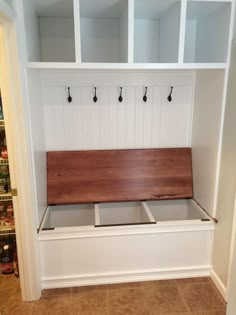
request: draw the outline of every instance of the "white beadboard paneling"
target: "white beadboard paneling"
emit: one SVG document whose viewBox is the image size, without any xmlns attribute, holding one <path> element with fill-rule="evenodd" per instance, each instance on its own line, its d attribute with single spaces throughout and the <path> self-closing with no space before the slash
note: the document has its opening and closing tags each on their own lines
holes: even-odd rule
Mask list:
<svg viewBox="0 0 236 315">
<path fill-rule="evenodd" d="M 189 85 L 184 87 L 174 87 L 172 95 L 172 102 L 167 101 L 167 97 L 170 91 L 170 87 L 161 87 L 161 119 L 160 136 L 160 147 L 183 147 L 190 146 L 190 135 L 191 125 L 192 109 L 190 105 L 192 101 L 193 95 L 193 89 Z"/>
<path fill-rule="evenodd" d="M 160 106 L 161 101 L 160 94 L 160 88 L 158 87 L 154 88 L 153 89 L 153 102 L 152 121 L 152 146 L 153 148 L 161 146 L 160 145 L 160 127 L 161 123 Z"/>
<path fill-rule="evenodd" d="M 182 75 L 172 73 L 160 76 L 158 73 L 152 74 L 127 72 L 127 75 L 101 72 L 98 77 L 95 72 L 85 74 L 69 76 L 67 81 L 65 75 L 42 77 L 43 83 L 45 128 L 47 150 L 72 150 L 129 148 L 174 147 L 190 146 L 192 107 L 192 97 L 194 86 L 194 76 L 192 72 Z M 174 87 L 173 102 L 168 104 L 167 99 L 171 83 Z M 73 100 L 69 105 L 67 101 L 66 86 L 70 86 Z M 97 86 L 98 103 L 93 103 L 93 86 Z M 123 100 L 120 104 L 118 99 L 121 85 L 123 89 Z M 147 97 L 147 102 L 143 101 L 145 86 L 148 86 Z"/>
</svg>

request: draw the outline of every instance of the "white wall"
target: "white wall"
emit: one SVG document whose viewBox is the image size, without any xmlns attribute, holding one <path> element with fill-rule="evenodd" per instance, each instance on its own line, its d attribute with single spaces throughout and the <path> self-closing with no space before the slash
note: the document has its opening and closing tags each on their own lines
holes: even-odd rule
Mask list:
<svg viewBox="0 0 236 315">
<path fill-rule="evenodd" d="M 234 39 L 233 44 L 229 82 L 224 125 L 223 138 L 222 154 L 221 158 L 220 179 L 218 196 L 217 207 L 217 218 L 219 219 L 219 223 L 216 227 L 215 235 L 213 259 L 213 268 L 216 273 L 225 286 L 227 286 L 228 268 L 229 262 L 230 246 L 234 208 L 234 200 L 236 188 L 236 142 L 235 138 L 236 132 L 236 105 L 235 107 L 236 93 L 235 85 L 236 79 L 236 40 Z"/>
<path fill-rule="evenodd" d="M 25 23 L 26 41 L 28 57 L 28 61 L 40 61 L 40 49 L 39 34 L 39 30 L 38 19 L 35 13 L 34 9 L 34 5 L 32 0 L 23 0 L 24 10 L 24 21 Z"/>
<path fill-rule="evenodd" d="M 98 19 L 82 18 L 80 22 L 81 34 L 81 40 L 82 62 L 121 62 L 120 55 L 120 19 Z"/>
<path fill-rule="evenodd" d="M 158 58 L 159 36 L 159 20 L 151 20 L 139 19 L 135 19 L 134 26 L 134 62 L 141 63 L 154 63 L 158 62 Z"/>
<path fill-rule="evenodd" d="M 219 8 L 205 18 L 199 19 L 197 24 L 196 45 L 196 55 L 195 62 L 226 62 L 227 57 L 228 39 L 227 34 L 229 33 L 230 15 L 230 6 L 228 5 L 223 8 Z"/>
<path fill-rule="evenodd" d="M 74 23 L 73 18 L 68 18 L 46 17 L 40 17 L 39 19 L 40 39 L 41 61 L 50 62 L 75 62 L 75 48 L 74 27 Z"/>
<path fill-rule="evenodd" d="M 178 62 L 179 41 L 180 31 L 180 22 L 181 2 L 177 2 L 169 7 L 160 18 L 160 32 L 159 55 L 159 62 L 167 63 Z"/>
<path fill-rule="evenodd" d="M 194 83 L 194 73 L 190 72 L 152 73 L 140 72 L 118 72 L 114 75 L 110 72 L 84 72 L 77 74 L 57 72 L 49 74 L 45 73 L 43 79 L 43 98 L 46 150 L 116 149 L 125 148 L 189 147 L 191 143 L 191 125 Z M 70 86 L 73 99 L 72 104 L 67 102 L 66 86 Z M 93 103 L 93 86 L 98 86 L 98 103 Z M 168 103 L 167 98 L 172 84 L 174 86 L 173 97 L 173 103 Z M 119 104 L 119 86 L 123 86 L 123 102 Z M 148 86 L 147 103 L 143 103 L 144 86 Z"/>
<path fill-rule="evenodd" d="M 228 305 L 227 310 L 227 315 L 233 315 L 235 314 L 236 306 L 235 291 L 236 293 L 236 232 L 235 234 L 236 231 L 234 231 L 232 241 L 232 251 L 233 255 L 232 256 L 231 269 L 230 280 L 228 285 L 229 287 Z M 236 226 L 236 224 L 234 227 L 235 230 Z M 236 209 L 236 208 L 234 208 L 234 212 Z"/>
<path fill-rule="evenodd" d="M 223 89 L 224 75 L 224 71 L 218 70 L 200 70 L 197 71 L 194 108 L 192 140 L 193 164 L 193 177 L 194 197 L 210 214 L 214 215 L 214 207 L 215 189 L 218 149 L 219 143 L 222 107 Z"/>
</svg>

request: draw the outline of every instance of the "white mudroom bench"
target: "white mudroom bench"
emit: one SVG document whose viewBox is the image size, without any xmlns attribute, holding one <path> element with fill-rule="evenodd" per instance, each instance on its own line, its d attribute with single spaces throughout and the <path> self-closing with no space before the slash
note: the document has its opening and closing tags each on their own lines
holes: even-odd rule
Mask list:
<svg viewBox="0 0 236 315">
<path fill-rule="evenodd" d="M 43 288 L 55 288 L 146 280 L 209 276 L 211 267 L 211 257 L 214 227 L 215 223 L 194 199 L 193 192 L 191 149 L 187 148 L 166 149 L 77 151 L 47 152 L 47 183 L 48 205 L 43 218 L 39 232 L 39 241 L 41 261 L 41 276 Z"/>
</svg>

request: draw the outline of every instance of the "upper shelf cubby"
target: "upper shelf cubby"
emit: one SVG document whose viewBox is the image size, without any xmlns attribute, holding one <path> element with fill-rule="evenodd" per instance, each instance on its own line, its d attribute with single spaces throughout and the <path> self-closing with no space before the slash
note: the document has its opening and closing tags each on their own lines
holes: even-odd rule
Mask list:
<svg viewBox="0 0 236 315">
<path fill-rule="evenodd" d="M 195 1 L 189 0 L 187 4 L 186 35 L 185 33 L 185 45 L 184 62 L 189 63 L 223 63 L 227 61 L 228 44 L 231 12 L 231 2 L 223 1 Z"/>
<path fill-rule="evenodd" d="M 98 63 L 123 63 L 128 62 L 128 0 L 80 0 L 80 26 L 81 48 L 81 62 Z"/>
<path fill-rule="evenodd" d="M 28 67 L 39 68 L 102 69 L 215 69 L 224 69 L 228 67 L 230 42 L 232 33 L 234 0 L 22 0 L 24 4 L 24 12 L 25 34 L 28 58 Z"/>
<path fill-rule="evenodd" d="M 135 0 L 134 13 L 134 62 L 139 63 L 177 63 L 178 61 L 180 27 L 181 5 L 181 1 L 175 0 Z"/>
<path fill-rule="evenodd" d="M 24 11 L 25 15 L 24 17 L 25 23 L 26 37 L 28 52 L 28 60 L 35 62 L 75 62 L 75 46 L 74 23 L 73 0 L 24 0 Z"/>
</svg>

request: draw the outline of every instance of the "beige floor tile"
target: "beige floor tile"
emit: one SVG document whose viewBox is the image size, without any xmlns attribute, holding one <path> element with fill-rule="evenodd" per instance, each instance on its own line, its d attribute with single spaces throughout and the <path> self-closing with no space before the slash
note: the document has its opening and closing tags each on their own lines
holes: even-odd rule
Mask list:
<svg viewBox="0 0 236 315">
<path fill-rule="evenodd" d="M 42 296 L 60 295 L 64 295 L 67 294 L 65 295 L 71 294 L 71 288 L 61 288 L 57 289 L 44 289 L 42 292 Z"/>
<path fill-rule="evenodd" d="M 122 283 L 112 284 L 108 285 L 108 289 L 110 290 L 114 290 L 129 289 L 141 288 L 141 282 L 133 282 L 129 283 Z"/>
<path fill-rule="evenodd" d="M 148 308 L 146 300 L 144 294 L 143 290 L 140 288 L 136 288 L 132 289 L 128 289 L 114 290 L 109 291 L 109 315 L 146 315 L 150 314 Z"/>
<path fill-rule="evenodd" d="M 108 293 L 105 291 L 98 291 L 96 292 L 84 292 L 76 293 L 72 294 L 71 301 L 71 315 L 108 315 Z"/>
<path fill-rule="evenodd" d="M 195 277 L 197 278 L 192 278 L 178 279 L 174 280 L 177 285 L 179 284 L 180 285 L 192 283 L 208 283 L 212 280 L 208 277 Z"/>
<path fill-rule="evenodd" d="M 0 314 L 3 315 L 33 315 L 33 311 L 32 304 L 30 303 L 23 302 L 19 299 L 10 299 L 6 300 L 0 300 Z"/>
<path fill-rule="evenodd" d="M 142 282 L 142 287 L 145 288 L 152 287 L 169 286 L 176 285 L 176 284 L 175 280 L 156 280 L 152 281 L 146 281 Z"/>
<path fill-rule="evenodd" d="M 60 295 L 56 296 L 49 296 L 41 298 L 39 301 L 32 303 L 33 315 L 47 315 L 51 314 L 56 315 L 70 315 L 71 297 L 71 295 Z"/>
<path fill-rule="evenodd" d="M 21 297 L 21 292 L 19 279 L 14 276 L 7 276 L 3 281 L 0 287 L 0 295 L 1 299 L 18 298 L 20 299 Z"/>
<path fill-rule="evenodd" d="M 211 283 L 190 283 L 188 284 L 183 284 L 183 286 L 178 286 L 188 306 L 192 312 L 201 311 L 220 310 L 225 308 L 225 304 L 223 300 L 223 299 L 218 292 L 213 286 Z"/>
<path fill-rule="evenodd" d="M 190 314 L 192 315 L 226 315 L 226 310 L 224 309 L 220 310 L 206 311 L 194 312 Z"/>
<path fill-rule="evenodd" d="M 73 287 L 72 290 L 72 294 L 77 293 L 95 292 L 105 291 L 109 290 L 107 285 L 92 285 L 94 286 L 89 286 Z"/>
<path fill-rule="evenodd" d="M 163 286 L 161 287 L 153 287 L 145 288 L 144 291 L 147 298 L 149 307 L 151 311 L 151 314 L 155 315 L 174 314 L 184 313 L 188 313 L 189 311 L 187 307 L 176 286 Z"/>
</svg>

